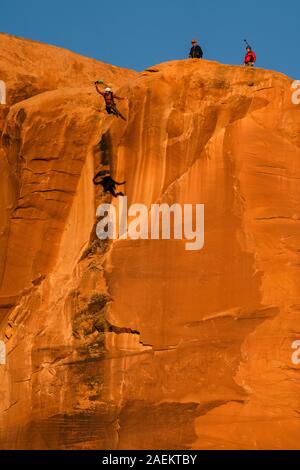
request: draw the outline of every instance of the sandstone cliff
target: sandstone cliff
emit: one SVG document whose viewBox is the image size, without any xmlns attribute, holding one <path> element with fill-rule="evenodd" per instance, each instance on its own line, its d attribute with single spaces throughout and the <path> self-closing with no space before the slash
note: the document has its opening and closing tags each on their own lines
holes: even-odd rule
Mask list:
<svg viewBox="0 0 300 470">
<path fill-rule="evenodd" d="M 291 103 L 291 80 L 280 74 L 259 69 L 248 69 L 195 60 L 164 63 L 138 75 L 39 44 L 3 37 L 8 49 L 0 58 L 10 100 L 2 119 L 1 170 L 0 339 L 6 340 L 7 364 L 0 367 L 0 447 L 6 449 L 232 449 L 299 448 L 299 369 L 291 363 L 291 343 L 299 337 L 300 149 L 300 108 Z M 116 179 L 125 180 L 129 203 L 205 203 L 205 248 L 198 252 L 186 252 L 181 241 L 130 241 L 100 242 L 95 235 L 96 207 L 104 199 L 99 188 L 94 187 L 91 180 L 101 164 L 110 164 Z M 126 99 L 119 107 L 128 119 L 127 123 L 98 111 L 102 105 L 90 84 L 96 77 L 110 81 Z"/>
</svg>

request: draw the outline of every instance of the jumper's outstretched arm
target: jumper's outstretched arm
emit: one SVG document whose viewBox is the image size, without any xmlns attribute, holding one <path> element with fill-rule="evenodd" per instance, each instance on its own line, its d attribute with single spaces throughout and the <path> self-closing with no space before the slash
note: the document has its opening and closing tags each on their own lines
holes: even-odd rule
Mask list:
<svg viewBox="0 0 300 470">
<path fill-rule="evenodd" d="M 104 96 L 104 93 L 100 91 L 97 84 L 95 84 L 96 90 L 101 96 Z"/>
<path fill-rule="evenodd" d="M 103 180 L 101 178 L 101 181 L 98 181 L 99 176 L 100 177 L 102 178 L 102 171 L 101 171 L 97 173 L 93 179 L 93 183 L 96 185 L 101 185 Z"/>
</svg>

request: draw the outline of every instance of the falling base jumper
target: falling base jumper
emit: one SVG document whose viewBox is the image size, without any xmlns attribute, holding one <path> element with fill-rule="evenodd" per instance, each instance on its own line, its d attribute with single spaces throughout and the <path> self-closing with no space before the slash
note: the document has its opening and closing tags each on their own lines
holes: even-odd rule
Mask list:
<svg viewBox="0 0 300 470">
<path fill-rule="evenodd" d="M 106 108 L 106 110 L 108 114 L 112 114 L 126 121 L 126 118 L 121 114 L 117 108 L 115 101 L 116 100 L 123 100 L 126 98 L 117 97 L 119 96 L 114 95 L 113 91 L 109 87 L 105 88 L 105 90 L 103 93 L 99 88 L 99 84 L 103 83 L 100 81 L 96 81 L 95 84 L 96 89 L 99 94 L 104 97 Z"/>
<path fill-rule="evenodd" d="M 97 185 L 102 185 L 103 189 L 105 193 L 109 192 L 112 196 L 116 198 L 119 196 L 124 196 L 126 195 L 122 192 L 116 192 L 116 186 L 120 186 L 126 184 L 126 181 L 120 183 L 116 181 L 109 175 L 103 176 L 103 172 L 101 171 L 97 173 L 93 180 L 94 184 Z M 103 178 L 99 182 L 99 177 Z"/>
</svg>

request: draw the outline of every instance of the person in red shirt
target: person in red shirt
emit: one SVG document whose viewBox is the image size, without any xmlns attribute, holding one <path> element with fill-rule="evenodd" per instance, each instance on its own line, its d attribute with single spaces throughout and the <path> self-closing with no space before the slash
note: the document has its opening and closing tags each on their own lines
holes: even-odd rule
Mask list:
<svg viewBox="0 0 300 470">
<path fill-rule="evenodd" d="M 244 62 L 245 66 L 251 66 L 253 67 L 257 59 L 255 52 L 254 52 L 250 46 L 247 46 L 246 51 L 247 49 L 247 53 L 245 57 L 245 61 Z"/>
</svg>

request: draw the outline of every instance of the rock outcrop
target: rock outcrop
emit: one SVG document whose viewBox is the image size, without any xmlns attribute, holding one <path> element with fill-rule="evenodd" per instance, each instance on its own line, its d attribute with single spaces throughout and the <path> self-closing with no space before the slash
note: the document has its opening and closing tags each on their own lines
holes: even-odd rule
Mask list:
<svg viewBox="0 0 300 470">
<path fill-rule="evenodd" d="M 104 79 L 112 86 L 116 86 L 129 80 L 135 76 L 136 72 L 130 70 L 117 67 L 92 59 L 84 57 L 70 51 L 53 46 L 49 46 L 35 41 L 26 40 L 13 36 L 4 34 L 0 34 L 0 79 L 6 83 L 7 87 L 7 104 L 14 104 L 43 92 L 66 88 L 89 87 L 95 80 Z"/>
<path fill-rule="evenodd" d="M 299 338 L 300 152 L 300 109 L 291 102 L 291 79 L 274 72 L 221 65 L 213 62 L 191 60 L 163 63 L 138 75 L 47 46 L 1 37 L 9 43 L 6 73 L 10 101 L 2 119 L 1 178 L 0 338 L 7 343 L 7 364 L 0 367 L 0 448 L 7 449 L 266 449 L 299 448 L 299 367 L 293 365 L 291 344 Z M 101 165 L 109 165 L 116 180 L 126 180 L 128 203 L 143 203 L 149 207 L 154 202 L 205 204 L 205 248 L 191 253 L 184 249 L 184 241 L 119 240 L 102 243 L 95 235 L 96 209 L 100 202 L 110 200 L 91 181 Z M 127 123 L 99 111 L 99 98 L 87 82 L 96 77 L 110 81 L 127 100 L 119 105 Z M 40 65 L 37 71 L 27 50 Z M 75 74 L 70 87 L 70 70 Z M 18 68 L 17 79 L 11 72 Z"/>
</svg>

